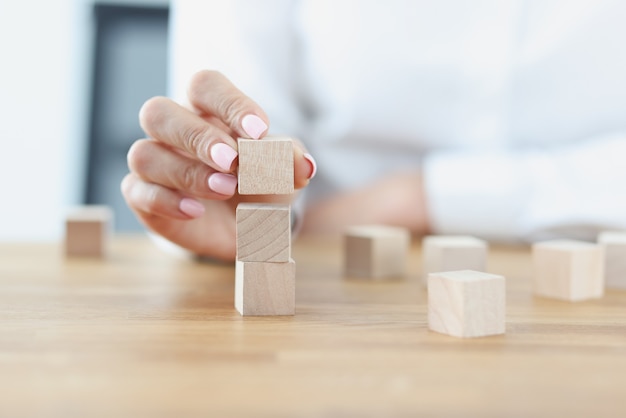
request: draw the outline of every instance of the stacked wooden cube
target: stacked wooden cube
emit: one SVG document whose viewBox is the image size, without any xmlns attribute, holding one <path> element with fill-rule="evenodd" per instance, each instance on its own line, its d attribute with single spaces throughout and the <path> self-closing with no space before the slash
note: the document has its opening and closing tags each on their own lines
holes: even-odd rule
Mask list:
<svg viewBox="0 0 626 418">
<path fill-rule="evenodd" d="M 291 208 L 289 204 L 252 203 L 239 203 L 236 212 L 236 230 L 237 248 L 235 296 L 235 306 L 241 315 L 250 316 L 295 315 L 295 263 L 291 256 Z M 280 137 L 267 137 L 261 140 L 239 139 L 239 170 L 238 175 L 240 195 L 288 195 L 294 193 L 294 179 L 293 144 L 292 138 Z"/>
</svg>

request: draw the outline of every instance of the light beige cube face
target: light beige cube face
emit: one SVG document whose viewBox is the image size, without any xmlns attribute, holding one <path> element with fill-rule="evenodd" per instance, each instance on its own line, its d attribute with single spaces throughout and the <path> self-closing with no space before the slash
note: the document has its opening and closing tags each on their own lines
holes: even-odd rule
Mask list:
<svg viewBox="0 0 626 418">
<path fill-rule="evenodd" d="M 585 242 L 572 240 L 554 240 L 534 244 L 532 252 L 534 273 L 533 277 L 534 293 L 540 296 L 569 301 L 579 301 L 603 297 L 604 289 L 604 260 L 601 246 Z"/>
<path fill-rule="evenodd" d="M 404 228 L 373 225 L 352 227 L 347 230 L 344 241 L 345 265 L 345 273 L 349 276 L 368 278 L 386 278 L 403 276 L 406 272 L 407 257 L 410 244 L 410 232 Z"/>
<path fill-rule="evenodd" d="M 238 190 L 240 195 L 286 195 L 294 192 L 294 162 L 293 157 L 294 151 L 292 138 L 287 137 L 268 137 L 258 140 L 238 138 L 239 163 L 238 180 Z"/>
<path fill-rule="evenodd" d="M 503 276 L 468 270 L 434 273 L 429 274 L 428 283 L 428 322 L 430 330 L 457 337 L 477 337 L 502 334 L 505 332 L 506 301 L 505 280 Z"/>
<path fill-rule="evenodd" d="M 248 262 L 236 261 L 235 300 L 235 307 L 242 316 L 282 316 L 295 314 L 295 278 L 296 270 L 294 260 L 282 263 Z"/>
<path fill-rule="evenodd" d="M 604 253 L 605 284 L 606 288 L 626 289 L 626 232 L 620 231 L 609 231 L 601 233 L 598 237 L 598 243 L 603 247 Z"/>
<path fill-rule="evenodd" d="M 86 205 L 72 210 L 66 217 L 65 232 L 65 252 L 67 257 L 89 257 L 96 258 L 103 257 L 107 254 L 113 215 L 111 209 L 105 206 L 95 205 Z"/>
<path fill-rule="evenodd" d="M 426 283 L 430 273 L 449 271 L 463 270 L 486 271 L 486 266 L 488 249 L 488 245 L 486 241 L 470 236 L 426 236 L 422 242 L 423 266 L 423 275 L 424 283 Z"/>
<path fill-rule="evenodd" d="M 291 226 L 290 205 L 284 204 L 271 204 L 241 203 L 237 206 L 236 217 L 237 260 L 242 261 L 267 262 L 289 262 L 291 255 Z"/>
</svg>

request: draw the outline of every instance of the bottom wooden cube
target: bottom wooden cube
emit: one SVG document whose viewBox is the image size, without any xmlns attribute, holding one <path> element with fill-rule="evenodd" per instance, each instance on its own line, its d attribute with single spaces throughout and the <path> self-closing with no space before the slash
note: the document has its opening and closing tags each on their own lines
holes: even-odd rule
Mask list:
<svg viewBox="0 0 626 418">
<path fill-rule="evenodd" d="M 65 252 L 67 257 L 102 257 L 106 255 L 108 248 L 109 237 L 112 226 L 113 213 L 109 207 L 96 205 L 86 205 L 72 210 L 66 217 L 65 238 Z"/>
<path fill-rule="evenodd" d="M 375 278 L 396 277 L 404 275 L 406 271 L 407 257 L 410 244 L 410 232 L 404 228 L 376 225 L 350 227 L 346 232 L 344 245 L 345 259 L 345 271 L 347 275 L 360 277 Z"/>
<path fill-rule="evenodd" d="M 428 322 L 430 330 L 457 337 L 477 337 L 501 334 L 505 333 L 505 280 L 503 276 L 467 270 L 449 272 L 431 273 L 428 278 Z"/>
<path fill-rule="evenodd" d="M 572 240 L 553 240 L 535 243 L 532 250 L 534 273 L 533 278 L 534 293 L 540 296 L 570 301 L 580 301 L 595 298 L 600 298 L 604 292 L 604 263 L 602 247 L 596 244 Z"/>
<path fill-rule="evenodd" d="M 236 261 L 235 306 L 241 315 L 248 316 L 264 316 L 295 315 L 295 261 L 291 258 L 289 262 L 280 263 L 260 262 L 250 262 Z"/>
</svg>

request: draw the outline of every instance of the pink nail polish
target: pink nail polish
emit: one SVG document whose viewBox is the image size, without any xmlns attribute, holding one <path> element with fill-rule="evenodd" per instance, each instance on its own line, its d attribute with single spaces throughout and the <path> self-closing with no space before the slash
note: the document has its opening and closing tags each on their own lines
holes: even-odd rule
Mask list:
<svg viewBox="0 0 626 418">
<path fill-rule="evenodd" d="M 214 173 L 209 177 L 208 182 L 209 188 L 215 192 L 224 195 L 234 195 L 237 184 L 237 178 L 233 175 L 221 173 Z"/>
<path fill-rule="evenodd" d="M 224 143 L 217 143 L 211 147 L 211 157 L 216 164 L 224 171 L 230 171 L 232 163 L 238 155 L 236 151 L 232 148 Z"/>
<path fill-rule="evenodd" d="M 179 210 L 192 218 L 197 218 L 203 215 L 205 211 L 205 207 L 199 202 L 193 199 L 189 198 L 183 198 L 179 204 Z"/>
<path fill-rule="evenodd" d="M 311 165 L 312 168 L 311 173 L 309 176 L 309 179 L 311 179 L 316 175 L 317 171 L 317 165 L 315 160 L 310 153 L 306 153 L 302 155 L 304 156 L 304 158 L 308 160 Z"/>
<path fill-rule="evenodd" d="M 261 136 L 268 128 L 267 124 L 259 117 L 253 114 L 250 114 L 245 116 L 242 120 L 242 127 L 245 132 L 253 139 L 259 139 Z"/>
</svg>

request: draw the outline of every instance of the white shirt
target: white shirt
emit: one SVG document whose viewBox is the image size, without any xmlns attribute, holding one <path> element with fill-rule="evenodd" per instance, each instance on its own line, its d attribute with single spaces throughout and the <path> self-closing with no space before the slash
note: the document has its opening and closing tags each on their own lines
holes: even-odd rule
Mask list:
<svg viewBox="0 0 626 418">
<path fill-rule="evenodd" d="M 414 1 L 410 0 L 264 0 L 177 0 L 172 9 L 171 90 L 174 97 L 182 101 L 191 74 L 203 68 L 218 69 L 265 109 L 270 119 L 272 133 L 297 136 L 304 140 L 319 166 L 319 174 L 309 187 L 310 200 L 367 184 L 386 173 L 411 167 L 423 170 L 429 219 L 436 233 L 470 234 L 494 240 L 531 240 L 559 236 L 593 238 L 602 229 L 626 229 L 626 47 L 626 2 L 615 0 L 561 1 L 555 0 Z"/>
</svg>

